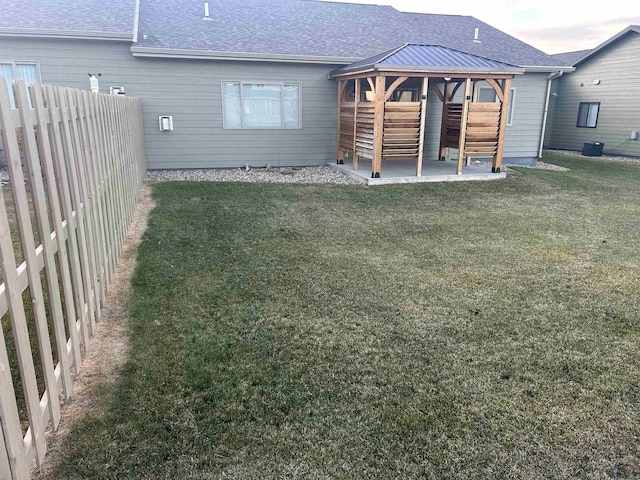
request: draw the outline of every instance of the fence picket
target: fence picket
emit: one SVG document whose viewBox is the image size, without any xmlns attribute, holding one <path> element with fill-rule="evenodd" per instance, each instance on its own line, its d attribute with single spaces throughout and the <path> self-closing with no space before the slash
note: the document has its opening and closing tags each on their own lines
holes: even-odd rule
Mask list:
<svg viewBox="0 0 640 480">
<path fill-rule="evenodd" d="M 79 326 L 85 350 L 89 342 L 89 316 L 91 311 L 88 307 L 91 296 L 89 284 L 89 274 L 86 270 L 87 267 L 82 255 L 82 243 L 85 235 L 80 236 L 80 232 L 83 231 L 82 216 L 82 208 L 75 194 L 75 177 L 71 172 L 72 167 L 75 163 L 75 147 L 70 129 L 69 109 L 66 103 L 62 89 L 49 89 L 45 92 L 52 95 L 50 100 L 54 101 L 58 108 L 53 111 L 59 113 L 58 124 L 61 134 L 59 138 L 63 147 L 64 157 L 54 164 L 57 168 L 56 177 L 60 183 L 60 189 L 63 193 L 66 219 L 73 224 L 68 237 L 70 242 L 72 255 L 70 259 L 75 279 L 74 291 L 77 295 L 76 313 L 79 313 Z"/>
<path fill-rule="evenodd" d="M 38 389 L 24 306 L 17 276 L 17 266 L 9 226 L 9 222 L 4 198 L 4 194 L 0 194 L 0 251 L 3 279 L 6 286 L 7 300 L 21 378 L 27 411 L 32 422 L 28 431 L 29 440 L 34 447 L 36 456 L 40 462 L 46 452 L 46 444 L 44 436 L 44 427 L 41 414 Z M 22 170 L 14 120 L 5 80 L 0 77 L 0 128 L 10 174 L 11 185 L 12 189 L 19 189 L 19 193 L 14 192 L 14 200 L 23 246 L 23 252 L 26 257 L 30 252 L 28 245 L 28 236 L 31 235 L 28 205 L 25 213 L 26 195 L 24 184 L 17 181 L 16 176 L 22 177 Z M 29 287 L 35 287 L 36 280 L 29 274 Z M 25 222 L 29 222 L 29 229 L 25 228 Z M 27 261 L 27 271 L 31 262 Z M 40 280 L 38 275 L 37 280 L 38 285 Z M 40 331 L 37 337 L 40 341 Z"/>
<path fill-rule="evenodd" d="M 102 197 L 100 193 L 97 179 L 95 162 L 90 161 L 86 161 L 85 165 L 88 187 L 92 193 L 94 208 L 94 231 L 96 250 L 95 254 L 98 266 L 98 270 L 100 286 L 100 302 L 104 303 L 106 295 L 107 281 L 107 266 L 103 230 L 103 218 Z M 83 114 L 86 119 L 85 127 L 85 131 L 90 150 L 90 158 L 94 159 L 98 159 L 99 155 L 98 141 L 96 135 L 93 114 L 89 105 L 90 93 L 77 91 L 76 95 L 81 106 Z"/>
<path fill-rule="evenodd" d="M 49 135 L 49 120 L 43 110 L 43 104 L 41 87 L 33 85 L 30 90 L 32 102 L 34 107 L 39 164 L 29 161 L 29 169 L 32 180 L 40 238 L 43 239 L 43 254 L 45 258 L 45 270 L 55 338 L 61 377 L 62 391 L 68 400 L 74 387 L 71 381 L 71 359 L 67 345 L 67 338 L 64 328 L 64 313 L 62 307 L 62 299 L 60 289 L 60 283 L 71 289 L 68 266 L 64 267 L 60 266 L 61 278 L 58 278 L 54 254 L 57 249 L 59 258 L 66 262 L 67 255 L 66 250 L 65 233 L 60 215 L 60 206 L 56 186 L 53 180 L 53 168 L 51 164 L 51 147 Z M 51 241 L 49 217 L 49 212 L 55 226 L 54 230 L 56 234 L 56 245 Z M 71 319 L 75 317 L 75 310 L 68 311 Z M 18 83 L 18 89 L 24 88 L 24 84 Z M 26 92 L 20 94 L 20 98 L 26 98 Z M 43 173 L 47 183 L 46 189 L 43 180 Z M 68 304 L 73 308 L 73 301 Z M 54 428 L 58 425 L 54 422 Z"/>
<path fill-rule="evenodd" d="M 5 443 L 5 437 L 4 430 L 2 424 L 0 424 L 0 479 L 7 479 L 11 477 L 11 467 L 8 455 L 8 450 Z M 3 349 L 0 346 L 0 356 Z M 4 343 L 4 338 L 2 342 Z"/>
<path fill-rule="evenodd" d="M 124 213 L 124 203 L 122 188 L 122 179 L 120 173 L 120 169 L 122 153 L 121 145 L 122 133 L 120 129 L 121 121 L 119 111 L 113 97 L 107 99 L 111 113 L 110 118 L 112 134 L 114 155 L 111 161 L 111 181 L 114 191 L 114 199 L 116 203 L 116 256 L 120 257 L 120 246 L 123 233 Z"/>
<path fill-rule="evenodd" d="M 117 257 L 117 250 L 116 248 L 118 235 L 117 212 L 117 196 L 114 185 L 114 173 L 113 160 L 116 154 L 115 149 L 115 143 L 113 139 L 112 114 L 110 107 L 109 97 L 99 97 L 103 108 L 107 114 L 102 120 L 104 135 L 105 148 L 108 153 L 103 164 L 104 178 L 106 193 L 109 199 L 109 226 L 110 240 L 109 245 L 111 269 L 115 271 L 115 265 Z"/>
<path fill-rule="evenodd" d="M 0 77 L 0 131 L 8 162 L 9 181 L 24 262 L 18 266 L 4 190 L 0 188 L 0 265 L 3 282 L 0 286 L 0 316 L 8 312 L 16 359 L 9 356 L 4 330 L 0 332 L 0 478 L 28 478 L 31 461 L 43 462 L 46 451 L 45 427 L 50 423 L 56 429 L 60 419 L 59 392 L 69 399 L 73 391 L 71 365 L 77 374 L 81 369 L 82 345 L 86 349 L 95 330 L 133 212 L 146 164 L 140 101 L 132 98 L 114 97 L 57 87 L 32 85 L 27 89 L 21 79 L 12 85 L 16 108 L 12 110 L 5 81 Z M 13 360 L 17 363 L 28 423 L 24 434 L 20 416 L 20 393 L 14 385 L 17 373 L 12 371 Z M 30 334 L 35 333 L 44 393 L 40 396 Z M 24 308 L 23 293 L 28 287 L 32 300 L 31 308 Z M 30 192 L 36 221 L 32 224 L 28 192 Z M 45 302 L 41 273 L 45 275 L 48 298 Z M 21 147 L 28 174 L 26 180 L 21 162 Z M 36 246 L 33 231 L 35 225 L 41 244 Z M 56 346 L 57 362 L 54 366 L 52 340 Z M 32 321 L 36 328 L 30 333 L 28 325 Z"/>
<path fill-rule="evenodd" d="M 94 233 L 94 198 L 89 192 L 86 175 L 85 168 L 91 157 L 90 148 L 84 130 L 84 118 L 74 90 L 66 88 L 67 99 L 71 114 L 72 125 L 77 151 L 75 167 L 76 171 L 79 197 L 83 207 L 83 217 L 86 239 L 86 253 L 90 274 L 90 284 L 92 292 L 93 303 L 90 307 L 94 313 L 91 329 L 92 333 L 95 328 L 95 321 L 99 320 L 101 311 L 100 304 L 100 286 L 96 255 L 98 251 Z"/>
<path fill-rule="evenodd" d="M 14 83 L 13 88 L 15 101 L 19 109 L 22 126 L 22 134 L 23 148 L 29 176 L 35 214 L 42 244 L 48 290 L 48 299 L 51 306 L 50 316 L 61 369 L 61 381 L 67 386 L 70 382 L 70 371 L 66 346 L 66 339 L 59 287 L 50 232 L 49 217 L 40 164 L 39 152 L 34 131 L 37 121 L 36 115 L 30 107 L 28 95 L 24 83 Z M 45 302 L 40 282 L 39 267 L 36 263 L 34 242 L 32 235 L 28 242 L 29 254 L 27 258 L 30 274 L 29 281 L 32 287 L 33 302 L 38 323 L 39 341 L 45 344 L 40 350 L 41 355 L 47 355 L 43 361 L 46 390 L 48 405 L 54 427 L 56 429 L 60 419 L 60 410 L 58 396 L 60 390 L 57 385 L 45 315 Z M 14 174 L 14 178 L 24 186 L 24 177 Z M 31 233 L 31 221 L 27 227 Z M 25 191 L 23 200 L 27 200 Z"/>
<path fill-rule="evenodd" d="M 66 113 L 66 125 L 69 130 L 72 143 L 71 148 L 74 152 L 69 163 L 68 175 L 69 174 L 73 205 L 78 219 L 78 244 L 80 248 L 80 257 L 87 303 L 86 307 L 89 313 L 88 318 L 89 322 L 88 331 L 92 334 L 95 328 L 95 292 L 94 273 L 95 269 L 89 251 L 92 246 L 88 219 L 90 218 L 91 207 L 88 201 L 83 196 L 83 188 L 80 165 L 82 161 L 82 151 L 77 124 L 77 110 L 71 99 L 70 88 L 59 89 L 61 102 L 63 106 L 63 120 Z"/>
<path fill-rule="evenodd" d="M 79 336 L 79 326 L 82 321 L 83 292 L 78 263 L 75 231 L 75 219 L 68 201 L 68 193 L 65 188 L 66 182 L 66 173 L 64 169 L 65 156 L 61 138 L 60 119 L 60 112 L 55 102 L 52 87 L 46 86 L 44 92 L 39 88 L 34 89 L 36 106 L 41 117 L 49 116 L 49 129 L 43 135 L 50 133 L 50 156 L 45 156 L 45 167 L 48 191 L 53 207 L 54 220 L 56 224 L 56 230 L 62 232 L 63 227 L 62 210 L 64 210 L 64 218 L 66 235 L 60 235 L 58 244 L 59 264 L 62 274 L 67 322 L 71 343 L 75 372 L 79 372 L 81 361 L 81 352 Z M 42 147 L 46 149 L 48 145 L 44 141 Z M 43 93 L 46 98 L 46 107 L 44 103 Z"/>
<path fill-rule="evenodd" d="M 109 205 L 109 199 L 103 166 L 108 153 L 105 141 L 105 132 L 103 131 L 102 118 L 97 112 L 101 111 L 101 97 L 94 95 L 88 95 L 88 106 L 94 130 L 94 136 L 97 148 L 97 155 L 93 163 L 92 161 L 96 185 L 96 193 L 99 198 L 101 226 L 101 233 L 105 273 L 106 290 L 109 286 L 112 278 L 112 272 L 109 218 L 110 218 Z"/>
</svg>

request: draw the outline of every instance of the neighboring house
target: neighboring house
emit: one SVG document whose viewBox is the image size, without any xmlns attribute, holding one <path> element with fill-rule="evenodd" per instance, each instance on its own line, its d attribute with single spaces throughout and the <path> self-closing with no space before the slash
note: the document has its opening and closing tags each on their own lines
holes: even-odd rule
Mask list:
<svg viewBox="0 0 640 480">
<path fill-rule="evenodd" d="M 206 4 L 199 0 L 58 0 L 3 0 L 0 22 L 0 71 L 6 76 L 85 89 L 89 88 L 89 73 L 100 74 L 100 91 L 108 94 L 113 87 L 142 99 L 149 168 L 193 168 L 280 165 L 316 165 L 336 161 L 337 119 L 337 82 L 327 76 L 334 70 L 407 43 L 438 45 L 525 69 L 513 80 L 504 152 L 505 162 L 535 162 L 541 143 L 550 75 L 573 70 L 570 66 L 472 17 L 403 13 L 391 7 L 306 0 L 215 0 Z M 424 158 L 438 159 L 439 129 L 442 105 L 438 97 L 429 90 Z M 159 131 L 159 116 L 172 116 L 173 131 Z M 480 101 L 494 101 L 495 95 L 489 86 L 479 89 Z"/>
<path fill-rule="evenodd" d="M 549 120 L 549 126 L 545 140 L 545 145 L 555 148 L 581 151 L 585 142 L 604 142 L 604 153 L 635 156 L 640 156 L 640 139 L 638 135 L 640 126 L 640 26 L 632 25 L 594 49 L 555 55 L 561 62 L 575 65 L 575 72 L 566 74 L 553 81 Z"/>
</svg>

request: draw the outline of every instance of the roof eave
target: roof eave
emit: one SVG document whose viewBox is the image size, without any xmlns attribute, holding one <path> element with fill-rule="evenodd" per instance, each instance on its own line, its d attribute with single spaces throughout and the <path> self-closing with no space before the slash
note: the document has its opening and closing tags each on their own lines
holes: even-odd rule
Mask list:
<svg viewBox="0 0 640 480">
<path fill-rule="evenodd" d="M 572 66 L 539 66 L 536 65 L 532 66 L 522 66 L 523 72 L 526 73 L 551 73 L 561 71 L 565 73 L 569 73 L 574 71 L 576 69 Z"/>
<path fill-rule="evenodd" d="M 506 75 L 518 75 L 524 73 L 524 70 L 519 68 L 508 69 L 503 69 L 497 68 L 493 69 L 489 68 L 464 68 L 452 67 L 430 66 L 408 65 L 403 66 L 381 65 L 378 64 L 373 66 L 375 71 L 386 72 L 419 73 L 431 73 L 438 74 L 442 73 L 446 74 L 471 75 L 479 74 L 483 75 L 487 74 Z"/>
<path fill-rule="evenodd" d="M 278 54 L 243 52 L 211 51 L 161 48 L 133 46 L 131 50 L 134 57 L 177 58 L 216 60 L 233 60 L 267 62 L 303 63 L 330 64 L 334 65 L 341 64 L 347 65 L 361 60 L 361 58 L 353 57 L 324 56 L 302 55 Z"/>
<path fill-rule="evenodd" d="M 452 67 L 434 67 L 412 66 L 395 66 L 375 64 L 351 70 L 334 71 L 329 74 L 330 78 L 334 78 L 357 75 L 376 72 L 393 73 L 410 73 L 433 74 L 438 75 L 442 74 L 463 76 L 462 77 L 478 75 L 484 76 L 497 75 L 519 75 L 524 73 L 524 69 L 512 69 L 508 70 L 500 69 L 470 69 L 472 68 L 463 69 Z"/>
<path fill-rule="evenodd" d="M 131 42 L 133 37 L 133 32 L 112 32 L 94 31 L 72 30 L 41 29 L 19 28 L 0 28 L 0 36 L 37 38 L 55 38 L 78 39 L 104 40 L 117 41 L 126 41 Z"/>
<path fill-rule="evenodd" d="M 620 32 L 599 45 L 595 48 L 589 53 L 576 62 L 575 67 L 585 62 L 589 59 L 596 55 L 600 52 L 628 35 L 633 33 L 640 34 L 639 29 L 637 25 L 631 25 Z"/>
</svg>

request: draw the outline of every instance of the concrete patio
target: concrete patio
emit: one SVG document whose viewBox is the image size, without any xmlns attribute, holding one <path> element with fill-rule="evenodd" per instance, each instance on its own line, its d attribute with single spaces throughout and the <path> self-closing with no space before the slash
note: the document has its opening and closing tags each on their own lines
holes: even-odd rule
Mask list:
<svg viewBox="0 0 640 480">
<path fill-rule="evenodd" d="M 382 162 L 381 178 L 371 178 L 372 165 L 369 159 L 361 158 L 358 165 L 358 170 L 354 170 L 352 162 L 345 160 L 344 164 L 329 163 L 331 167 L 345 172 L 362 183 L 369 185 L 382 185 L 412 183 L 439 182 L 466 181 L 485 181 L 502 179 L 506 178 L 506 172 L 493 173 L 488 169 L 473 164 L 463 167 L 461 176 L 456 174 L 457 161 L 423 160 L 421 177 L 416 176 L 416 164 L 414 159 L 388 160 Z"/>
</svg>

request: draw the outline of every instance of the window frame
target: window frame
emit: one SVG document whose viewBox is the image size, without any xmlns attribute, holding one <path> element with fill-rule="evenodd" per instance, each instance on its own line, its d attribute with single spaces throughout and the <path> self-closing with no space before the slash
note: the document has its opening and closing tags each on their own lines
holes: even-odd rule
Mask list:
<svg viewBox="0 0 640 480">
<path fill-rule="evenodd" d="M 508 113 L 506 126 L 513 126 L 514 115 L 515 109 L 515 98 L 516 100 L 517 87 L 511 87 L 510 90 L 509 103 L 509 107 L 510 111 Z M 490 85 L 480 85 L 479 90 L 485 89 L 490 90 L 494 93 L 495 97 L 493 98 L 495 103 L 498 99 L 497 93 L 494 88 Z"/>
<path fill-rule="evenodd" d="M 17 64 L 24 65 L 35 65 L 36 67 L 37 78 L 39 83 L 42 84 L 42 79 L 40 66 L 40 62 L 36 60 L 30 61 L 32 60 L 7 60 L 0 57 L 0 64 L 12 64 L 12 73 L 15 80 L 17 69 Z"/>
<path fill-rule="evenodd" d="M 302 87 L 302 82 L 298 81 L 248 80 L 222 80 L 220 85 L 221 91 L 222 119 L 222 128 L 225 130 L 301 130 L 303 127 L 302 106 L 303 102 Z M 281 125 L 272 127 L 270 126 L 261 127 L 257 126 L 245 126 L 244 103 L 243 85 L 279 85 L 281 88 L 281 113 L 282 111 Z M 237 127 L 226 126 L 224 117 L 225 107 L 225 99 L 224 88 L 225 84 L 236 84 L 240 85 L 240 92 L 241 126 Z M 285 86 L 297 86 L 299 91 L 298 102 L 298 112 L 299 124 L 295 127 L 288 127 L 284 126 L 284 96 L 283 94 Z"/>
<path fill-rule="evenodd" d="M 600 109 L 601 102 L 579 102 L 577 118 L 576 123 L 576 128 L 597 128 L 598 121 L 599 117 Z M 589 117 L 589 112 L 592 105 L 597 105 L 597 112 L 594 125 L 592 126 L 588 125 Z M 588 105 L 588 107 L 586 119 L 587 121 L 585 125 L 580 125 L 580 115 L 581 109 L 583 105 Z"/>
<path fill-rule="evenodd" d="M 15 80 L 17 76 L 17 65 L 35 65 L 36 69 L 36 74 L 38 83 L 42 86 L 42 77 L 41 72 L 40 65 L 39 61 L 35 60 L 34 61 L 28 60 L 7 60 L 0 58 L 0 64 L 11 64 L 12 68 L 12 72 L 13 80 Z M 15 101 L 13 93 L 12 84 L 7 84 L 10 101 L 12 108 L 16 108 L 15 105 Z M 29 103 L 31 100 L 29 97 Z"/>
</svg>

